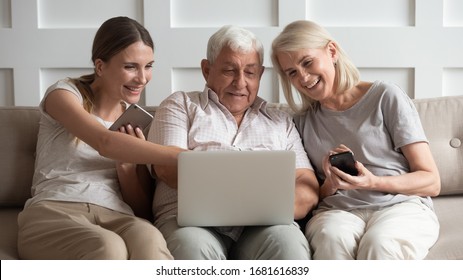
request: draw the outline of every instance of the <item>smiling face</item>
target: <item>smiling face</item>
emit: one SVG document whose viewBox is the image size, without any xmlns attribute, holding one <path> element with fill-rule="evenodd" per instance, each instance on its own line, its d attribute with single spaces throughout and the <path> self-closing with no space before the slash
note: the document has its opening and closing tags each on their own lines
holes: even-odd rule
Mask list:
<svg viewBox="0 0 463 280">
<path fill-rule="evenodd" d="M 237 52 L 228 47 L 224 47 L 211 65 L 208 60 L 203 60 L 201 64 L 202 70 L 208 87 L 212 89 L 218 96 L 220 103 L 226 107 L 236 119 L 239 124 L 245 112 L 254 102 L 258 93 L 259 85 L 262 74 L 265 68 L 260 65 L 258 52 L 252 51 L 247 53 Z"/>
<path fill-rule="evenodd" d="M 143 90 L 152 77 L 152 70 L 154 53 L 152 48 L 146 45 L 143 42 L 139 41 L 128 46 L 127 48 L 113 56 L 109 61 L 104 62 L 99 58 L 95 63 L 97 76 L 101 84 L 100 90 L 108 98 L 118 100 L 123 100 L 129 103 L 137 103 Z"/>
<path fill-rule="evenodd" d="M 336 48 L 331 43 L 327 47 L 319 49 L 302 49 L 295 51 L 277 53 L 278 62 L 285 75 L 294 87 L 301 93 L 314 100 L 321 101 L 333 96 L 336 91 L 335 88 L 335 68 L 334 64 L 336 60 Z"/>
</svg>

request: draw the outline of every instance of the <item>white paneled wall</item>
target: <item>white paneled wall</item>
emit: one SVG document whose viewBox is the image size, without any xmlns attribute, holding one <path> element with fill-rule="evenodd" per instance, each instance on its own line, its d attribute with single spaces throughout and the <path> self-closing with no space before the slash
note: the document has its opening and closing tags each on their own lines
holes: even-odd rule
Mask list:
<svg viewBox="0 0 463 280">
<path fill-rule="evenodd" d="M 92 40 L 96 30 L 103 21 L 113 16 L 124 15 L 138 20 L 150 31 L 156 44 L 154 76 L 147 88 L 142 103 L 149 105 L 157 105 L 172 92 L 178 90 L 203 90 L 204 82 L 199 65 L 205 56 L 207 40 L 212 33 L 224 24 L 236 24 L 250 29 L 261 39 L 265 47 L 265 62 L 266 70 L 262 80 L 260 96 L 272 102 L 285 102 L 269 58 L 270 45 L 273 39 L 287 23 L 300 19 L 314 20 L 327 28 L 347 52 L 360 70 L 363 80 L 383 79 L 398 83 L 412 98 L 421 98 L 463 94 L 461 83 L 463 76 L 463 0 L 243 0 L 14 0 L 0 0 L 0 105 L 37 105 L 47 87 L 56 80 L 68 76 L 76 76 L 93 71 L 90 60 Z"/>
<path fill-rule="evenodd" d="M 45 29 L 63 29 L 86 28 L 94 28 L 99 26 L 103 20 L 118 15 L 124 15 L 141 21 L 143 18 L 143 0 L 33 0 L 38 2 L 38 28 Z"/>
</svg>

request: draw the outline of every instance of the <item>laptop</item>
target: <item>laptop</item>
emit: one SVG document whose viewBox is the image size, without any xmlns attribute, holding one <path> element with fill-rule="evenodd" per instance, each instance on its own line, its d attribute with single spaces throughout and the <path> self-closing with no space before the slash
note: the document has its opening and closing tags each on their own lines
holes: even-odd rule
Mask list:
<svg viewBox="0 0 463 280">
<path fill-rule="evenodd" d="M 291 151 L 189 151 L 180 154 L 178 160 L 178 225 L 183 226 L 247 226 L 291 224 L 294 219 L 295 165 L 295 153 Z"/>
</svg>

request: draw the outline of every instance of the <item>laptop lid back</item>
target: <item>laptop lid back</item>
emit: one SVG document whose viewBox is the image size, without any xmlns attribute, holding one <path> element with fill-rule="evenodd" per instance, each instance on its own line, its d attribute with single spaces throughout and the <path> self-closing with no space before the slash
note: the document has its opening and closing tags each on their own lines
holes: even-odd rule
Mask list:
<svg viewBox="0 0 463 280">
<path fill-rule="evenodd" d="M 239 226 L 289 224 L 293 222 L 294 210 L 295 164 L 295 153 L 291 151 L 192 151 L 179 154 L 178 179 L 178 225 L 183 226 Z"/>
</svg>

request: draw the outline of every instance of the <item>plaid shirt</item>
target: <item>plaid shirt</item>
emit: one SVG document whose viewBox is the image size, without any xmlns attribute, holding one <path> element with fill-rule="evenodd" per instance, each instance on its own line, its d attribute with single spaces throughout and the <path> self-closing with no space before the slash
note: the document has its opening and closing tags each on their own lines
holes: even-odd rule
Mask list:
<svg viewBox="0 0 463 280">
<path fill-rule="evenodd" d="M 239 128 L 231 113 L 220 103 L 217 95 L 206 86 L 203 92 L 175 92 L 161 103 L 156 112 L 148 137 L 149 141 L 164 145 L 176 146 L 190 150 L 202 151 L 209 150 L 293 150 L 296 155 L 296 168 L 306 168 L 313 169 L 306 154 L 299 135 L 289 114 L 275 108 L 268 108 L 265 100 L 257 97 L 254 103 L 247 111 Z M 156 221 L 169 218 L 177 215 L 177 191 L 169 187 L 162 181 L 157 181 L 153 209 Z M 242 227 L 221 227 L 216 229 L 236 241 L 242 232 Z"/>
</svg>

